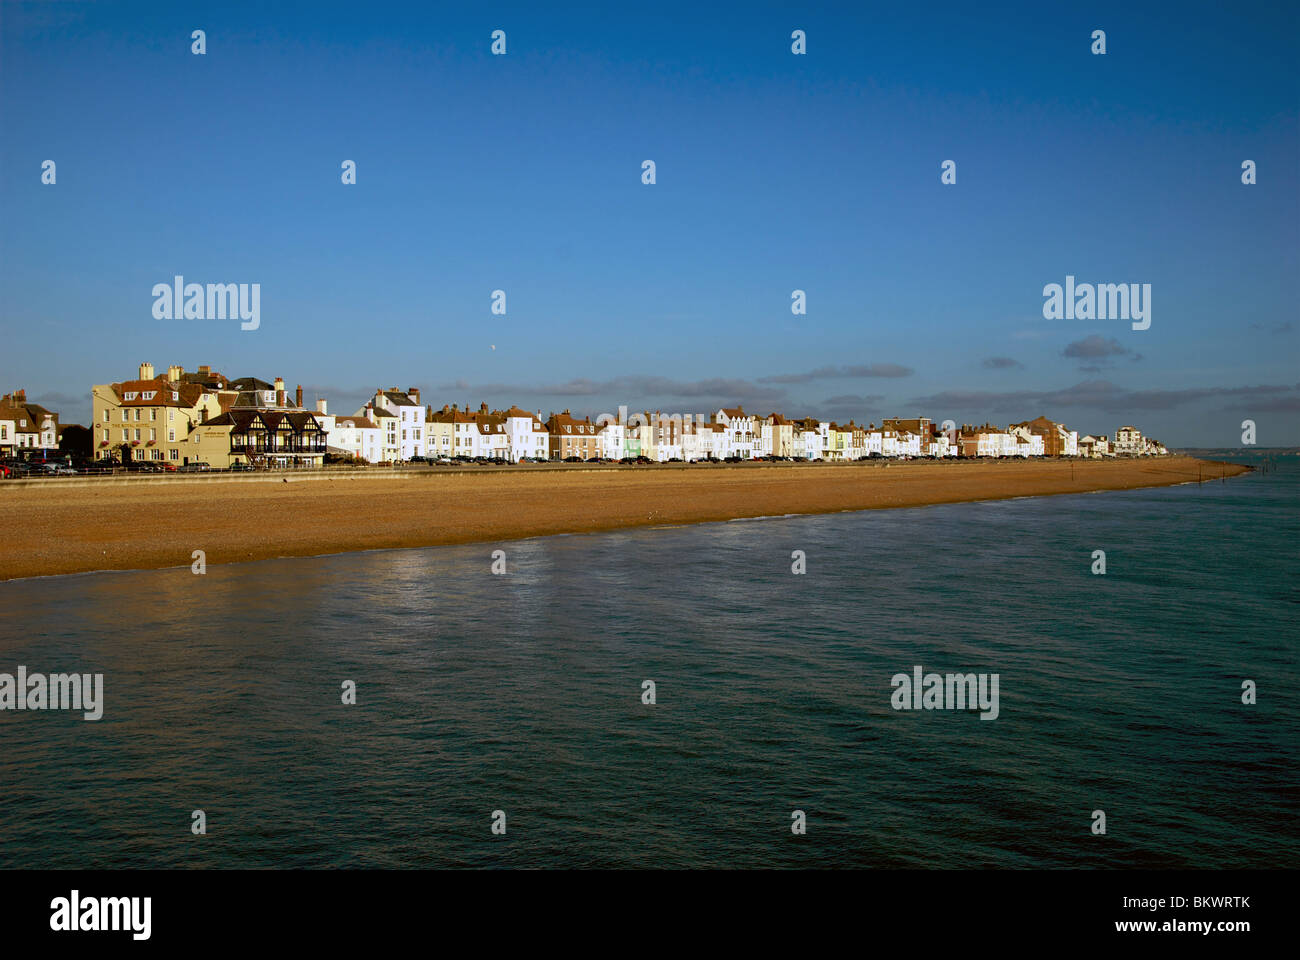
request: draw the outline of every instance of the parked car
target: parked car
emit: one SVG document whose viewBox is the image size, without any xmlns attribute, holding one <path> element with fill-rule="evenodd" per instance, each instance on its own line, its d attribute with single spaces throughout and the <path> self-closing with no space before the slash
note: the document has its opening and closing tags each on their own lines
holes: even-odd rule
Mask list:
<svg viewBox="0 0 1300 960">
<path fill-rule="evenodd" d="M 189 473 L 206 472 L 211 469 L 210 464 L 202 461 L 194 461 L 177 467 L 177 472 Z"/>
<path fill-rule="evenodd" d="M 254 468 L 249 464 L 242 462 L 235 462 L 229 467 L 230 472 L 251 472 Z"/>
</svg>

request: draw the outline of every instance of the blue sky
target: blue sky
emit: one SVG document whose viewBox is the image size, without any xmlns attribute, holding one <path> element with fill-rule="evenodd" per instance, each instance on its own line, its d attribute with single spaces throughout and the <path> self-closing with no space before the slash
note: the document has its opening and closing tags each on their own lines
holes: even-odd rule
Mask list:
<svg viewBox="0 0 1300 960">
<path fill-rule="evenodd" d="M 764 4 L 542 5 L 0 3 L 0 382 L 85 422 L 90 384 L 130 378 L 141 360 L 287 381 L 349 413 L 377 386 L 421 386 L 426 400 L 602 413 L 621 404 L 693 414 L 740 402 L 749 410 L 873 421 L 892 415 L 1002 423 L 1047 413 L 1086 433 L 1133 422 L 1172 445 L 1239 445 L 1243 418 L 1256 420 L 1260 445 L 1300 444 L 1300 343 L 1294 285 L 1300 273 L 1300 16 L 1295 8 L 1106 4 L 811 6 L 792 13 Z M 1082 282 L 1152 284 L 1152 327 L 1134 332 L 1127 321 L 1043 320 L 1043 287 L 1070 275 Z M 220 320 L 154 320 L 151 288 L 179 274 L 196 283 L 261 283 L 261 328 Z M 807 291 L 808 314 L 791 315 L 791 290 Z M 506 30 L 507 55 L 490 55 L 492 30 Z M 790 53 L 793 29 L 807 31 L 808 55 Z M 206 30 L 207 54 L 191 55 L 191 30 Z M 1107 55 L 1090 54 L 1092 30 L 1106 30 Z M 507 292 L 507 315 L 491 315 L 492 290 Z M 357 162 L 357 185 L 340 184 L 342 161 Z M 957 184 L 940 184 L 940 163 L 957 162 Z M 1258 184 L 1240 183 L 1244 159 L 1257 162 Z M 57 162 L 57 184 L 41 184 L 41 163 Z M 655 185 L 640 182 L 645 159 L 657 164 Z"/>
</svg>

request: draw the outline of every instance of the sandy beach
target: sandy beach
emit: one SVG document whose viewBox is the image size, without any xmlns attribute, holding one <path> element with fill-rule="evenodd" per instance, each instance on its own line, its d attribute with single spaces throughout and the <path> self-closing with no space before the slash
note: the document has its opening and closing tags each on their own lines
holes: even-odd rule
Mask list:
<svg viewBox="0 0 1300 960">
<path fill-rule="evenodd" d="M 162 484 L 119 482 L 0 484 L 0 499 L 12 520 L 0 561 L 0 579 L 94 571 L 189 566 L 193 550 L 204 549 L 209 564 L 376 549 L 500 541 L 538 536 L 790 514 L 812 514 L 1169 485 L 1234 476 L 1249 468 L 1182 457 L 1073 462 L 1048 461 L 884 462 L 813 464 L 674 465 L 586 469 L 468 468 L 395 477 L 330 478 L 329 473 L 279 474 L 264 482 L 204 480 Z"/>
</svg>

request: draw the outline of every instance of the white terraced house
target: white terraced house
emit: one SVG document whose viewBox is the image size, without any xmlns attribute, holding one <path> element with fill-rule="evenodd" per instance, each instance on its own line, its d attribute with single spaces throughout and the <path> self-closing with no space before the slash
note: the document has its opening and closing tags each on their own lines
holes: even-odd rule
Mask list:
<svg viewBox="0 0 1300 960">
<path fill-rule="evenodd" d="M 650 425 L 654 433 L 654 457 L 657 462 L 666 462 L 683 459 L 683 436 L 685 425 L 681 416 L 669 416 L 657 411 L 650 420 Z"/>
<path fill-rule="evenodd" d="M 625 458 L 625 425 L 607 413 L 597 420 L 597 435 L 599 456 L 608 460 L 617 460 Z"/>
<path fill-rule="evenodd" d="M 380 430 L 380 462 L 394 462 L 401 459 L 401 444 L 399 438 L 398 416 L 389 410 L 377 407 L 369 402 L 356 415 L 374 422 Z"/>
<path fill-rule="evenodd" d="M 822 458 L 822 436 L 819 422 L 809 418 L 795 423 L 795 434 L 796 456 L 801 456 L 808 460 L 817 460 Z"/>
<path fill-rule="evenodd" d="M 706 447 L 705 440 L 706 436 L 711 438 L 712 432 L 707 424 L 701 424 L 694 420 L 690 420 L 683 423 L 682 446 L 682 459 L 688 462 L 692 462 L 707 459 L 708 455 L 706 449 L 711 449 L 711 443 Z"/>
<path fill-rule="evenodd" d="M 549 458 L 549 434 L 540 417 L 540 412 L 533 414 L 516 406 L 512 407 L 502 413 L 496 411 L 494 415 L 502 417 L 509 450 L 509 459 L 513 462 L 518 462 L 526 458 Z"/>
<path fill-rule="evenodd" d="M 375 464 L 385 459 L 380 426 L 366 416 L 354 415 L 355 416 L 332 418 L 334 423 L 328 434 L 328 441 L 330 452 L 347 454 Z"/>
<path fill-rule="evenodd" d="M 728 456 L 737 456 L 744 460 L 752 459 L 755 454 L 755 424 L 753 416 L 745 413 L 741 407 L 731 409 L 723 408 L 714 413 L 714 421 L 726 427 L 729 451 Z"/>
<path fill-rule="evenodd" d="M 403 394 L 394 387 L 387 390 L 377 389 L 370 405 L 379 416 L 389 415 L 396 419 L 394 424 L 383 421 L 385 453 L 392 452 L 386 459 L 399 460 L 408 460 L 425 454 L 423 438 L 426 412 L 420 401 L 420 390 L 413 387 Z"/>
</svg>

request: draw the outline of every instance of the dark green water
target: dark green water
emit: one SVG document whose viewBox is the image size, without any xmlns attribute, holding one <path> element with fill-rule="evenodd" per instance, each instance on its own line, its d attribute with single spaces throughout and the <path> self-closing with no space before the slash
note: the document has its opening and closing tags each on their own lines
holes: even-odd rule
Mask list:
<svg viewBox="0 0 1300 960">
<path fill-rule="evenodd" d="M 0 584 L 0 670 L 103 672 L 106 706 L 98 723 L 62 712 L 0 712 L 0 867 L 1072 867 L 1291 867 L 1300 855 L 1297 536 L 1300 532 L 1300 462 L 1273 471 L 1200 486 L 784 519 L 216 567 L 40 579 Z M 890 709 L 891 677 L 918 664 L 937 672 L 998 672 L 1001 715 Z M 190 812 L 206 811 L 208 835 L 191 835 Z M 492 575 L 490 551 L 506 550 L 508 574 Z M 807 812 L 807 836 L 790 834 L 793 809 Z M 1242 679 L 1258 683 L 1258 704 L 1241 704 Z M 356 681 L 358 705 L 340 704 L 342 681 Z M 1107 551 L 1107 575 L 1090 573 L 1094 549 Z M 806 551 L 807 575 L 791 574 L 791 551 Z M 1091 834 L 1092 810 L 1106 811 L 1107 835 Z M 642 680 L 657 682 L 657 704 L 641 704 Z M 507 835 L 490 833 L 492 811 L 506 811 Z"/>
</svg>

